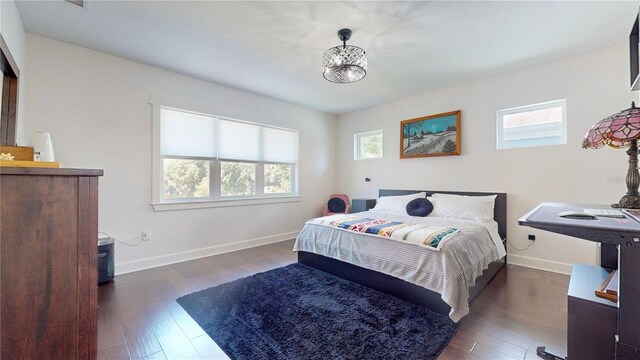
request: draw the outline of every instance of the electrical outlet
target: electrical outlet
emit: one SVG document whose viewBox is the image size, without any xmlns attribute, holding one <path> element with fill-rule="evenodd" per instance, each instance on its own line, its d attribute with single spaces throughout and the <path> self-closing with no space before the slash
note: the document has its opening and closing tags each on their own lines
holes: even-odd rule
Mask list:
<svg viewBox="0 0 640 360">
<path fill-rule="evenodd" d="M 536 236 L 532 234 L 529 234 L 528 236 L 528 240 L 534 241 L 536 240 Z"/>
<path fill-rule="evenodd" d="M 146 230 L 142 232 L 142 241 L 149 241 L 151 240 L 150 235 L 150 230 Z"/>
</svg>

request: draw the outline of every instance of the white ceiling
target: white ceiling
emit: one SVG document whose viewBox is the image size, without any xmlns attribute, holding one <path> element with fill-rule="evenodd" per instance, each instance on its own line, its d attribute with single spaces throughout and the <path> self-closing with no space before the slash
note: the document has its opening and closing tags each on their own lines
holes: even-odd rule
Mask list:
<svg viewBox="0 0 640 360">
<path fill-rule="evenodd" d="M 59 1 L 18 1 L 17 5 L 26 31 L 188 75 L 330 113 L 339 114 L 524 67 L 625 42 L 638 9 L 638 1 L 566 2 L 539 1 L 527 2 L 403 2 L 340 2 L 318 1 L 299 2 L 245 1 L 219 2 L 153 1 L 88 1 L 85 9 Z M 323 79 L 320 66 L 322 52 L 328 48 L 340 44 L 335 33 L 345 26 L 355 31 L 348 43 L 365 48 L 368 55 L 368 74 L 361 82 L 343 85 L 330 83 Z"/>
</svg>

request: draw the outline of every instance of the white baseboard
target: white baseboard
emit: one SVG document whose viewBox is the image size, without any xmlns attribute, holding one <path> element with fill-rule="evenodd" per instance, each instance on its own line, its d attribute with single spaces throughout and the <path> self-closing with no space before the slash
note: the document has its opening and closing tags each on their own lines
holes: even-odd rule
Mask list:
<svg viewBox="0 0 640 360">
<path fill-rule="evenodd" d="M 255 247 L 274 243 L 293 239 L 298 235 L 298 231 L 286 233 L 241 241 L 233 243 L 219 245 L 177 253 L 125 262 L 115 264 L 115 275 L 119 275 L 142 270 L 196 259 L 216 255 Z"/>
<path fill-rule="evenodd" d="M 507 259 L 508 263 L 510 264 L 522 266 L 541 270 L 570 275 L 571 274 L 572 264 L 530 257 L 519 255 L 512 254 L 508 254 Z"/>
</svg>

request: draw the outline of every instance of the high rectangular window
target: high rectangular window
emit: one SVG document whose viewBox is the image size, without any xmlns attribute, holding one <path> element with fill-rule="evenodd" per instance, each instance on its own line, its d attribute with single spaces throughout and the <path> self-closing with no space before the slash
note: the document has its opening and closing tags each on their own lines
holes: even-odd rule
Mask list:
<svg viewBox="0 0 640 360">
<path fill-rule="evenodd" d="M 153 156 L 158 158 L 157 167 L 158 173 L 154 177 L 154 191 L 159 191 L 154 197 L 154 202 L 163 203 L 242 200 L 256 198 L 279 197 L 286 195 L 297 195 L 298 131 L 280 128 L 160 106 L 157 111 L 159 116 L 153 120 L 160 131 L 154 131 L 158 145 L 153 146 L 160 151 Z"/>
<path fill-rule="evenodd" d="M 511 108 L 497 111 L 497 149 L 503 149 L 567 144 L 566 99 L 560 100 Z"/>
<path fill-rule="evenodd" d="M 354 135 L 354 160 L 371 159 L 383 157 L 383 134 L 382 130 L 359 133 Z"/>
</svg>

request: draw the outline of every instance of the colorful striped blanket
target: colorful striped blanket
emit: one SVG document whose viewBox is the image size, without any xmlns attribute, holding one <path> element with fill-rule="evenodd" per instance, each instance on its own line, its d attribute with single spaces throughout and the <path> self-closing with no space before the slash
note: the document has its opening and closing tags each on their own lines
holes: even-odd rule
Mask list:
<svg viewBox="0 0 640 360">
<path fill-rule="evenodd" d="M 454 236 L 459 234 L 460 230 L 456 228 L 399 222 L 382 219 L 376 219 L 354 216 L 337 215 L 324 218 L 313 219 L 310 222 L 356 232 L 363 233 L 385 237 L 437 250 L 439 250 L 444 242 Z"/>
</svg>

